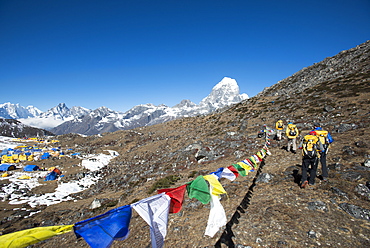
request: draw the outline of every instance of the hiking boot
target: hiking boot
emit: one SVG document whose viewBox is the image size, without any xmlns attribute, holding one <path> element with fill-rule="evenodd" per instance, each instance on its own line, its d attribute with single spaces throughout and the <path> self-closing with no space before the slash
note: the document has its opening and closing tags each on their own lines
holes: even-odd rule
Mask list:
<svg viewBox="0 0 370 248">
<path fill-rule="evenodd" d="M 319 177 L 319 179 L 325 182 L 329 181 L 328 180 L 328 178 L 327 177 L 323 177 L 321 174 Z"/>
<path fill-rule="evenodd" d="M 301 185 L 301 188 L 306 188 L 308 184 L 308 181 L 304 181 Z"/>
<path fill-rule="evenodd" d="M 313 184 L 308 184 L 308 188 L 313 189 L 315 188 L 315 185 Z"/>
</svg>

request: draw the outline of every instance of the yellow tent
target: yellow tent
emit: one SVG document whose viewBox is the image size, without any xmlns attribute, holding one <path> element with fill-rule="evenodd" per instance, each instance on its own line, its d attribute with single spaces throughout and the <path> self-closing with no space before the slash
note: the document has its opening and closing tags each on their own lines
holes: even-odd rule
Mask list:
<svg viewBox="0 0 370 248">
<path fill-rule="evenodd" d="M 12 157 L 12 156 L 3 155 L 2 158 L 2 163 L 15 163 L 15 162 Z"/>
<path fill-rule="evenodd" d="M 28 161 L 33 161 L 34 159 L 34 155 L 29 155 L 27 158 Z"/>
<path fill-rule="evenodd" d="M 26 175 L 21 175 L 23 176 L 18 177 L 18 179 L 31 179 L 31 177 Z"/>
<path fill-rule="evenodd" d="M 6 177 L 10 175 L 11 174 L 9 174 L 6 172 L 2 174 L 1 177 Z"/>
<path fill-rule="evenodd" d="M 27 160 L 27 156 L 25 154 L 21 154 L 20 156 L 19 154 L 19 160 L 22 161 L 26 161 Z"/>
</svg>

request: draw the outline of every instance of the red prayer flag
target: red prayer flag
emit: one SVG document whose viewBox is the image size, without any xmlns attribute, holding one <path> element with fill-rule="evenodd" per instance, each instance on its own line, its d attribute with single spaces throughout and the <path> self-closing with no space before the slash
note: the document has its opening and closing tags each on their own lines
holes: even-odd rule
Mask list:
<svg viewBox="0 0 370 248">
<path fill-rule="evenodd" d="M 170 209 L 169 213 L 176 213 L 180 211 L 182 207 L 182 204 L 184 199 L 184 195 L 186 190 L 186 186 L 188 185 L 183 185 L 181 186 L 176 188 L 172 188 L 164 189 L 157 190 L 158 194 L 165 192 L 171 199 L 170 205 Z"/>
<path fill-rule="evenodd" d="M 232 166 L 227 167 L 229 170 L 233 172 L 236 177 L 240 176 L 239 175 L 239 172 L 238 171 L 235 167 L 231 165 Z"/>
</svg>

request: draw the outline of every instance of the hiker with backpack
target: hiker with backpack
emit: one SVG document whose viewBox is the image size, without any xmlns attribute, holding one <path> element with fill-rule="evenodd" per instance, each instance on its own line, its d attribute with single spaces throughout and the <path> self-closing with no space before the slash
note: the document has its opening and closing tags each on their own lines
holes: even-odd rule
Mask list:
<svg viewBox="0 0 370 248">
<path fill-rule="evenodd" d="M 289 152 L 292 150 L 293 153 L 296 153 L 297 145 L 296 140 L 299 134 L 298 129 L 292 122 L 289 122 L 287 127 L 286 130 L 286 135 L 288 139 L 287 150 Z"/>
<path fill-rule="evenodd" d="M 302 149 L 302 169 L 301 188 L 306 188 L 308 185 L 313 186 L 315 183 L 315 181 L 320 154 L 320 152 L 324 152 L 324 148 L 318 137 L 312 132 L 309 134 L 304 136 L 303 140 L 299 146 L 299 149 Z M 309 177 L 307 176 L 309 171 Z"/>
<path fill-rule="evenodd" d="M 324 148 L 322 152 L 320 152 L 320 157 L 321 169 L 322 173 L 320 177 L 323 181 L 327 181 L 328 175 L 328 170 L 327 166 L 326 159 L 330 144 L 334 141 L 331 135 L 328 131 L 323 130 L 320 124 L 318 123 L 314 123 L 314 129 L 310 132 L 315 132 L 314 134 L 318 137 Z"/>
<path fill-rule="evenodd" d="M 275 124 L 276 132 L 276 140 L 280 141 L 282 139 L 282 135 L 284 128 L 284 124 L 282 120 L 278 120 Z"/>
</svg>

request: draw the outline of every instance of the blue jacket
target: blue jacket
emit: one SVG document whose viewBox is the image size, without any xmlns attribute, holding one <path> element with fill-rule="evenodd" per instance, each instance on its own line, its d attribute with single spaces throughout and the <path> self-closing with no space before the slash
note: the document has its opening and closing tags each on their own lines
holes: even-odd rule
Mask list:
<svg viewBox="0 0 370 248">
<path fill-rule="evenodd" d="M 329 144 L 333 142 L 334 140 L 329 132 L 328 131 L 328 135 L 327 136 Z M 316 127 L 316 128 L 311 131 L 319 130 L 317 131 L 324 130 L 320 127 Z"/>
</svg>

